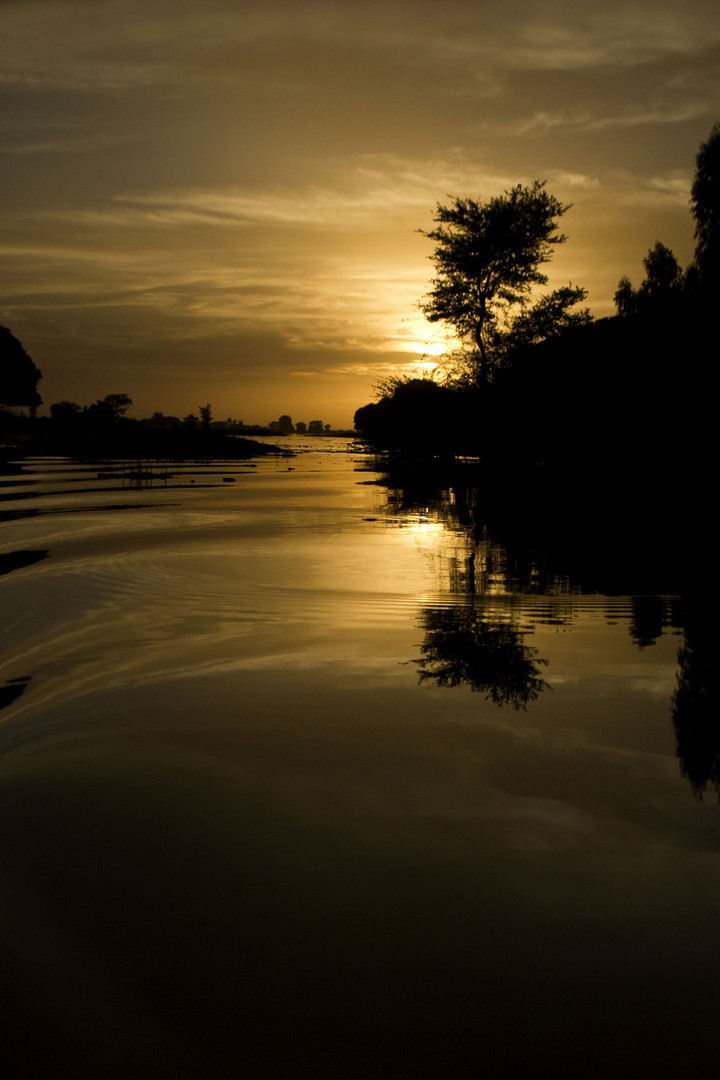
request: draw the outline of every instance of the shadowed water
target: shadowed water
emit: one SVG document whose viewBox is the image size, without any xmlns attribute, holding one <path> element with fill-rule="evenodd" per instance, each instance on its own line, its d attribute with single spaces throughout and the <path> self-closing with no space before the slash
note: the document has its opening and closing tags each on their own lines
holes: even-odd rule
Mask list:
<svg viewBox="0 0 720 1080">
<path fill-rule="evenodd" d="M 720 867 L 713 661 L 704 606 L 659 579 L 657 591 L 599 592 L 577 568 L 492 535 L 478 494 L 406 484 L 331 439 L 295 458 L 165 469 L 142 479 L 57 461 L 32 461 L 0 487 L 0 753 L 3 1054 L 9 1076 L 156 1077 L 675 1077 L 713 1065 L 717 1051 Z"/>
</svg>

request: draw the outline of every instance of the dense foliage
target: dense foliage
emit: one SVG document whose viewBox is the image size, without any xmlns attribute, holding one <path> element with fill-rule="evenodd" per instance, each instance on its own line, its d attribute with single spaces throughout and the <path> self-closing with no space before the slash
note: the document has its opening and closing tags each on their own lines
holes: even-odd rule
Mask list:
<svg viewBox="0 0 720 1080">
<path fill-rule="evenodd" d="M 37 384 L 41 377 L 41 373 L 16 337 L 5 326 L 0 326 L 0 405 L 37 407 L 42 400 L 37 390 Z"/>
<path fill-rule="evenodd" d="M 557 220 L 569 209 L 546 191 L 544 182 L 535 181 L 530 187 L 519 185 L 485 203 L 455 197 L 449 206 L 437 205 L 435 219 L 438 227 L 424 234 L 437 244 L 431 258 L 438 270 L 428 297 L 419 305 L 430 322 L 447 322 L 468 348 L 467 361 L 476 379 L 488 381 L 492 368 L 502 362 L 518 342 L 526 343 L 554 334 L 562 327 L 588 321 L 588 313 L 570 310 L 586 297 L 585 289 L 567 285 L 529 306 L 533 290 L 549 281 L 540 268 L 552 258 L 553 247 L 567 240 L 557 229 Z"/>
</svg>

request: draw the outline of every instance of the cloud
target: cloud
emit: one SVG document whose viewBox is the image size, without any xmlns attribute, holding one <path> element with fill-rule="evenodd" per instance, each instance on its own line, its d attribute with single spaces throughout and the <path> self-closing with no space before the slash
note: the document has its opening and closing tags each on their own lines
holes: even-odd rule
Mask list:
<svg viewBox="0 0 720 1080">
<path fill-rule="evenodd" d="M 3 5 L 5 56 L 2 80 L 19 85 L 77 90 L 93 86 L 110 91 L 158 85 L 186 88 L 200 81 L 244 80 L 264 77 L 295 87 L 315 78 L 317 64 L 327 71 L 333 57 L 371 57 L 386 70 L 390 61 L 432 76 L 451 65 L 460 68 L 467 83 L 490 89 L 495 83 L 491 72 L 510 68 L 577 70 L 600 66 L 629 67 L 663 56 L 686 56 L 720 39 L 717 7 L 701 0 L 690 0 L 680 9 L 676 3 L 655 3 L 650 19 L 645 5 L 610 2 L 600 10 L 562 2 L 544 4 L 541 16 L 532 4 L 490 2 L 480 6 L 467 0 L 450 0 L 441 7 L 427 1 L 384 4 L 368 0 L 294 3 L 269 0 L 264 4 L 182 1 L 141 3 L 130 0 L 101 0 L 91 3 L 74 0 L 17 0 Z"/>
<path fill-rule="evenodd" d="M 708 104 L 704 101 L 690 101 L 683 103 L 671 103 L 655 106 L 636 104 L 625 106 L 622 110 L 609 113 L 599 113 L 583 108 L 571 107 L 554 112 L 539 111 L 527 118 L 519 120 L 508 126 L 511 133 L 519 136 L 526 135 L 542 136 L 559 129 L 574 131 L 597 132 L 615 128 L 631 128 L 645 126 L 682 124 L 708 115 Z"/>
<path fill-rule="evenodd" d="M 125 193 L 102 205 L 44 211 L 43 216 L 47 222 L 96 229 L 128 229 L 160 227 L 175 231 L 198 226 L 221 229 L 273 228 L 354 231 L 370 227 L 378 232 L 398 219 L 407 220 L 409 229 L 419 227 L 420 219 L 431 214 L 435 203 L 451 192 L 471 190 L 483 198 L 514 185 L 518 178 L 509 173 L 481 169 L 461 155 L 423 159 L 402 158 L 389 153 L 363 154 L 337 164 L 333 185 L 278 186 L 256 190 L 240 187 L 159 190 L 151 193 Z"/>
<path fill-rule="evenodd" d="M 12 157 L 18 157 L 30 155 L 62 154 L 104 150 L 112 147 L 116 147 L 126 141 L 118 136 L 107 133 L 89 133 L 81 135 L 62 134 L 48 139 L 36 138 L 14 144 L 0 146 L 0 154 Z"/>
<path fill-rule="evenodd" d="M 28 221 L 16 220 L 4 236 L 3 253 L 24 269 L 17 282 L 7 282 L 6 297 L 21 311 L 103 311 L 114 325 L 124 310 L 128 326 L 138 319 L 144 335 L 150 332 L 143 312 L 156 317 L 158 337 L 165 341 L 259 333 L 278 334 L 289 349 L 324 354 L 359 351 L 368 354 L 437 352 L 443 343 L 418 312 L 417 301 L 427 290 L 432 271 L 427 261 L 431 246 L 417 231 L 430 226 L 434 203 L 448 192 L 487 197 L 512 185 L 519 177 L 481 169 L 463 154 L 424 159 L 383 153 L 356 155 L 322 186 L 317 184 L 272 189 L 243 187 L 172 189 L 118 195 L 104 204 L 41 212 Z M 636 176 L 620 174 L 598 176 L 559 169 L 549 177 L 552 190 L 576 199 L 611 199 L 614 204 L 677 205 L 687 200 L 688 174 L 657 175 L 638 185 Z M 583 281 L 583 264 L 571 255 L 559 277 Z"/>
<path fill-rule="evenodd" d="M 551 174 L 551 180 L 569 188 L 591 190 L 597 189 L 600 185 L 600 179 L 596 176 L 590 176 L 580 173 L 574 173 L 559 171 Z"/>
<path fill-rule="evenodd" d="M 652 17 L 644 4 L 607 4 L 600 8 L 581 7 L 576 4 L 557 3 L 543 6 L 541 15 L 534 9 L 527 11 L 516 38 L 508 45 L 507 60 L 511 66 L 539 70 L 585 70 L 599 67 L 623 69 L 654 62 L 663 57 L 685 57 L 705 50 L 710 44 L 720 42 L 720 20 L 716 6 L 705 2 L 690 2 L 680 7 L 667 1 L 653 4 Z"/>
<path fill-rule="evenodd" d="M 54 355 L 96 353 L 105 335 L 110 350 L 128 357 L 203 348 L 208 365 L 223 364 L 235 340 L 251 343 L 242 362 L 255 372 L 270 356 L 303 371 L 390 363 L 435 345 L 416 306 L 432 275 L 429 243 L 417 230 L 431 228 L 434 207 L 454 194 L 482 199 L 539 176 L 572 211 L 563 224 L 571 239 L 552 264 L 559 283 L 570 278 L 591 288 L 593 311 L 604 312 L 619 279 L 659 236 L 677 251 L 677 238 L 691 234 L 687 202 L 693 153 L 720 110 L 717 63 L 720 17 L 710 0 L 658 0 L 649 19 L 645 7 L 610 0 L 602 9 L 550 0 L 540 9 L 526 1 L 416 0 L 204 0 L 7 0 L 3 4 L 2 144 L 6 192 L 0 212 L 3 303 L 11 325 L 42 326 L 43 370 L 50 371 Z"/>
</svg>

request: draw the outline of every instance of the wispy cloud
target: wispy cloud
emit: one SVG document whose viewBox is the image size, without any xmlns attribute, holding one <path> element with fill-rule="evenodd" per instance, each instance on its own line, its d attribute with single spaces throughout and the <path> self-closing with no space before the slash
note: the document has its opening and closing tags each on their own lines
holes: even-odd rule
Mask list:
<svg viewBox="0 0 720 1080">
<path fill-rule="evenodd" d="M 20 138 L 16 143 L 0 145 L 0 154 L 9 157 L 20 157 L 34 155 L 45 155 L 72 154 L 101 151 L 116 147 L 127 141 L 121 137 L 107 133 L 90 133 L 82 135 L 70 134 L 65 134 L 44 138 Z"/>
<path fill-rule="evenodd" d="M 670 56 L 685 56 L 704 51 L 709 45 L 720 41 L 720 21 L 716 6 L 708 3 L 690 3 L 682 7 L 666 1 L 653 4 L 651 17 L 645 4 L 606 4 L 601 8 L 559 3 L 543 7 L 541 16 L 528 12 L 519 29 L 518 35 L 508 46 L 508 60 L 514 66 L 540 70 L 578 70 L 598 67 L 615 68 L 633 67 Z"/>
<path fill-rule="evenodd" d="M 544 135 L 557 130 L 592 132 L 648 126 L 683 124 L 707 116 L 709 111 L 708 101 L 691 101 L 686 103 L 649 106 L 640 104 L 633 104 L 609 113 L 599 113 L 583 108 L 567 108 L 553 112 L 539 111 L 508 126 L 509 131 L 516 135 Z"/>
<path fill-rule="evenodd" d="M 565 2 L 546 3 L 540 16 L 533 4 L 514 4 L 512 13 L 498 0 L 480 6 L 465 0 L 452 0 L 441 7 L 428 2 L 382 4 L 369 0 L 297 3 L 269 0 L 266 4 L 179 1 L 146 3 L 112 0 L 84 3 L 73 0 L 11 0 L 3 5 L 5 57 L 2 80 L 28 86 L 80 89 L 92 86 L 110 91 L 152 85 L 184 86 L 199 80 L 256 78 L 264 68 L 267 77 L 295 84 L 312 74 L 303 62 L 311 56 L 320 61 L 332 54 L 345 57 L 373 55 L 380 64 L 384 58 L 420 71 L 439 70 L 449 62 L 462 67 L 466 77 L 478 84 L 493 70 L 512 67 L 574 70 L 600 66 L 631 66 L 664 55 L 687 55 L 720 39 L 716 5 L 696 0 L 681 7 L 667 0 L 654 5 L 651 18 L 645 5 L 610 1 L 599 10 Z"/>
<path fill-rule="evenodd" d="M 334 187 L 309 186 L 299 189 L 253 190 L 241 189 L 171 190 L 119 195 L 106 205 L 45 212 L 46 219 L 93 227 L 128 228 L 158 225 L 173 228 L 198 225 L 219 227 L 269 226 L 355 229 L 379 224 L 397 216 L 408 217 L 427 213 L 449 191 L 471 190 L 489 195 L 512 185 L 517 178 L 495 172 L 483 173 L 469 161 L 441 159 L 410 160 L 387 154 L 365 155 L 344 165 L 342 180 Z"/>
</svg>

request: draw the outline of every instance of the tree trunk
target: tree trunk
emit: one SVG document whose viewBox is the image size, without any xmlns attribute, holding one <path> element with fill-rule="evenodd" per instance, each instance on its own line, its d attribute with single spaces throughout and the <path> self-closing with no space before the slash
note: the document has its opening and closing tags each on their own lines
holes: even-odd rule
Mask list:
<svg viewBox="0 0 720 1080">
<path fill-rule="evenodd" d="M 486 347 L 483 338 L 482 333 L 484 321 L 484 316 L 476 325 L 475 334 L 475 341 L 480 354 L 480 373 L 482 382 L 487 385 L 488 379 L 488 367 Z"/>
</svg>

